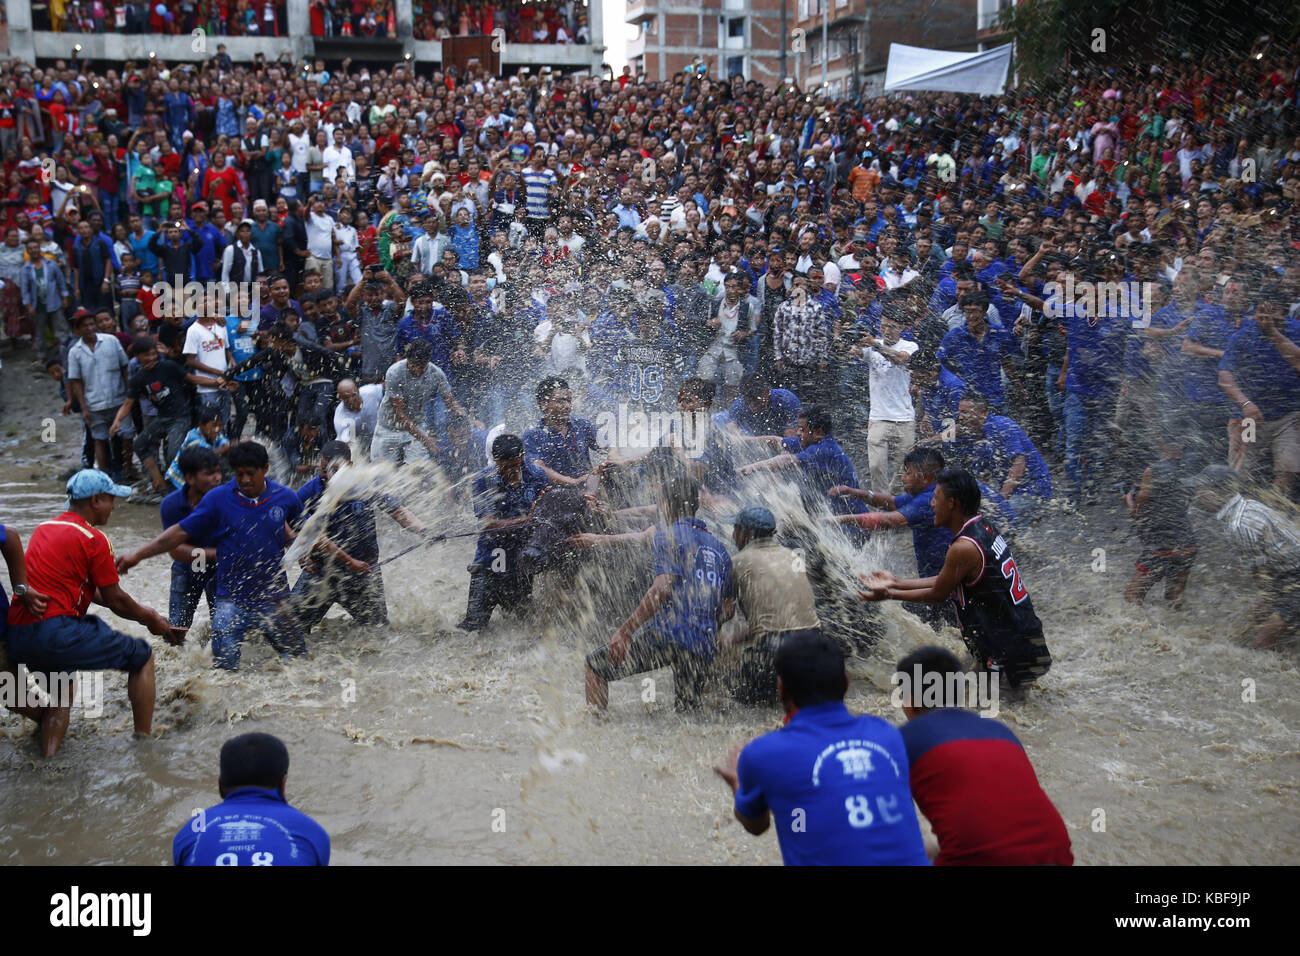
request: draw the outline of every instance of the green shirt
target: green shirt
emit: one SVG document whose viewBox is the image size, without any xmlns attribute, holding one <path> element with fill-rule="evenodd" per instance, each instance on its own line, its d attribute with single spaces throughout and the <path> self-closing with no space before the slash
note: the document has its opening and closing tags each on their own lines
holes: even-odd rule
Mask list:
<svg viewBox="0 0 1300 956">
<path fill-rule="evenodd" d="M 141 166 L 135 175 L 133 186 L 137 196 L 144 196 L 151 195 L 157 192 L 157 173 L 151 168 Z M 149 216 L 156 215 L 155 203 L 144 203 L 142 209 L 143 214 Z"/>
</svg>

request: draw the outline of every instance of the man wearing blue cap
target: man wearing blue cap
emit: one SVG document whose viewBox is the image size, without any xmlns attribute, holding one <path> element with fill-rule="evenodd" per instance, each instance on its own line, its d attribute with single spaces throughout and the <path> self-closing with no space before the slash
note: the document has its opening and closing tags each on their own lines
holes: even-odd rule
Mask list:
<svg viewBox="0 0 1300 956">
<path fill-rule="evenodd" d="M 743 509 L 732 519 L 733 539 L 738 551 L 732 562 L 737 601 L 748 625 L 748 632 L 731 640 L 733 644 L 746 643 L 732 692 L 737 699 L 749 704 L 776 703 L 776 678 L 773 664 L 776 652 L 783 640 L 794 634 L 817 633 L 820 625 L 803 557 L 798 551 L 782 546 L 775 537 L 776 519 L 767 507 L 752 505 Z"/>
<path fill-rule="evenodd" d="M 151 733 L 155 698 L 153 650 L 148 641 L 115 631 L 99 617 L 86 613 L 93 600 L 122 617 L 144 625 L 152 634 L 172 640 L 168 619 L 152 608 L 138 604 L 120 586 L 112 546 L 99 527 L 108 523 L 118 498 L 130 496 L 131 488 L 114 483 L 105 472 L 88 469 L 77 472 L 68 482 L 69 507 L 63 514 L 36 527 L 29 542 L 26 561 L 29 588 L 50 597 L 42 615 L 36 617 L 26 603 L 16 602 L 9 608 L 7 636 L 11 658 L 34 672 L 59 673 L 99 670 L 123 670 L 129 674 L 127 686 L 137 736 Z M 49 758 L 57 752 L 68 727 L 72 700 L 54 702 L 40 716 L 42 753 Z"/>
</svg>

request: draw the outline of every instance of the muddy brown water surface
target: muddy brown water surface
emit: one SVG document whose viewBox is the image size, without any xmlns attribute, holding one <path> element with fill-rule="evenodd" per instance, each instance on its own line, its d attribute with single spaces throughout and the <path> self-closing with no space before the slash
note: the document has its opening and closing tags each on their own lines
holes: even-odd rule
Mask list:
<svg viewBox="0 0 1300 956">
<path fill-rule="evenodd" d="M 172 837 L 196 809 L 216 804 L 217 753 L 224 739 L 253 729 L 279 735 L 290 748 L 289 799 L 328 829 L 336 864 L 449 863 L 780 863 L 775 836 L 752 838 L 732 819 L 729 792 L 711 769 L 733 746 L 780 724 L 777 711 L 737 707 L 719 697 L 703 716 L 673 713 L 669 672 L 655 674 L 655 702 L 647 703 L 639 680 L 614 684 L 607 718 L 588 716 L 582 699 L 582 655 L 609 634 L 584 633 L 551 614 L 552 623 L 501 620 L 474 636 L 460 633 L 472 537 L 414 551 L 384 567 L 392 628 L 360 628 L 337 608 L 309 640 L 310 657 L 282 666 L 260 638 L 246 643 L 240 672 L 214 672 L 206 642 L 208 610 L 201 605 L 189 643 L 176 649 L 156 640 L 158 704 L 153 739 L 132 740 L 124 674 L 106 674 L 101 717 L 76 713 L 59 756 L 41 761 L 32 724 L 0 710 L 0 859 L 7 863 L 170 864 Z M 1105 506 L 1051 519 L 1017 542 L 1017 555 L 1055 659 L 1051 672 L 1020 701 L 1001 701 L 1001 717 L 1024 743 L 1045 791 L 1062 811 L 1080 864 L 1286 864 L 1300 860 L 1300 677 L 1295 646 L 1264 654 L 1241 644 L 1242 617 L 1253 598 L 1245 571 L 1212 546 L 1204 547 L 1182 612 L 1162 606 L 1158 587 L 1146 608 L 1126 606 L 1121 598 L 1137 545 L 1119 511 Z M 65 505 L 58 474 L 77 463 L 79 422 L 58 416 L 57 391 L 23 353 L 6 353 L 0 379 L 0 521 L 24 535 Z M 886 635 L 873 651 L 851 661 L 850 708 L 902 722 L 890 701 L 892 662 L 912 647 L 932 640 L 961 651 L 955 632 L 935 636 L 896 606 L 889 606 Z M 120 554 L 159 532 L 158 507 L 124 503 L 105 530 Z M 170 561 L 157 557 L 130 572 L 123 584 L 134 597 L 166 612 Z M 910 534 L 875 543 L 854 560 L 912 575 Z M 381 517 L 381 552 L 391 555 L 413 540 Z M 425 504 L 424 516 L 467 527 L 440 499 Z M 538 593 L 548 612 L 572 598 L 563 586 Z M 144 636 L 138 625 L 115 621 L 115 627 Z M 56 441 L 40 440 L 52 417 Z M 1105 549 L 1105 571 L 1097 571 L 1097 548 Z"/>
</svg>

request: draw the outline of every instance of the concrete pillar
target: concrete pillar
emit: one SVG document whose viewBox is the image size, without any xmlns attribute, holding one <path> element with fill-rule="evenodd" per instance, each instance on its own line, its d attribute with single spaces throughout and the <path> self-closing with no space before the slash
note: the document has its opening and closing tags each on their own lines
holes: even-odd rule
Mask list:
<svg viewBox="0 0 1300 956">
<path fill-rule="evenodd" d="M 395 0 L 395 15 L 397 35 L 403 42 L 405 52 L 413 52 L 412 42 L 413 38 L 413 5 L 412 0 Z"/>
<path fill-rule="evenodd" d="M 314 52 L 314 43 L 311 33 L 310 6 L 309 0 L 286 0 L 286 17 L 292 52 L 296 61 Z"/>
<path fill-rule="evenodd" d="M 6 0 L 8 25 L 9 57 L 35 64 L 35 51 L 30 0 Z"/>
<path fill-rule="evenodd" d="M 591 72 L 594 77 L 602 74 L 602 64 L 606 58 L 607 46 L 603 33 L 603 0 L 589 0 L 585 9 L 588 21 L 588 27 L 591 38 Z"/>
</svg>

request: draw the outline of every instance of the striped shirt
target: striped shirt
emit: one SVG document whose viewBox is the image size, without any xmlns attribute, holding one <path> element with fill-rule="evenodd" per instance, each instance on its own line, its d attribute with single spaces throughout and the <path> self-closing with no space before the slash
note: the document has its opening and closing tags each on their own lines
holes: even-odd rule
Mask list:
<svg viewBox="0 0 1300 956">
<path fill-rule="evenodd" d="M 1235 494 L 1216 515 L 1228 537 L 1251 554 L 1255 566 L 1278 572 L 1300 570 L 1300 531 L 1281 513 L 1258 501 Z"/>
<path fill-rule="evenodd" d="M 554 173 L 549 168 L 528 166 L 521 172 L 525 188 L 528 219 L 549 219 L 550 187 L 559 185 Z"/>
</svg>

